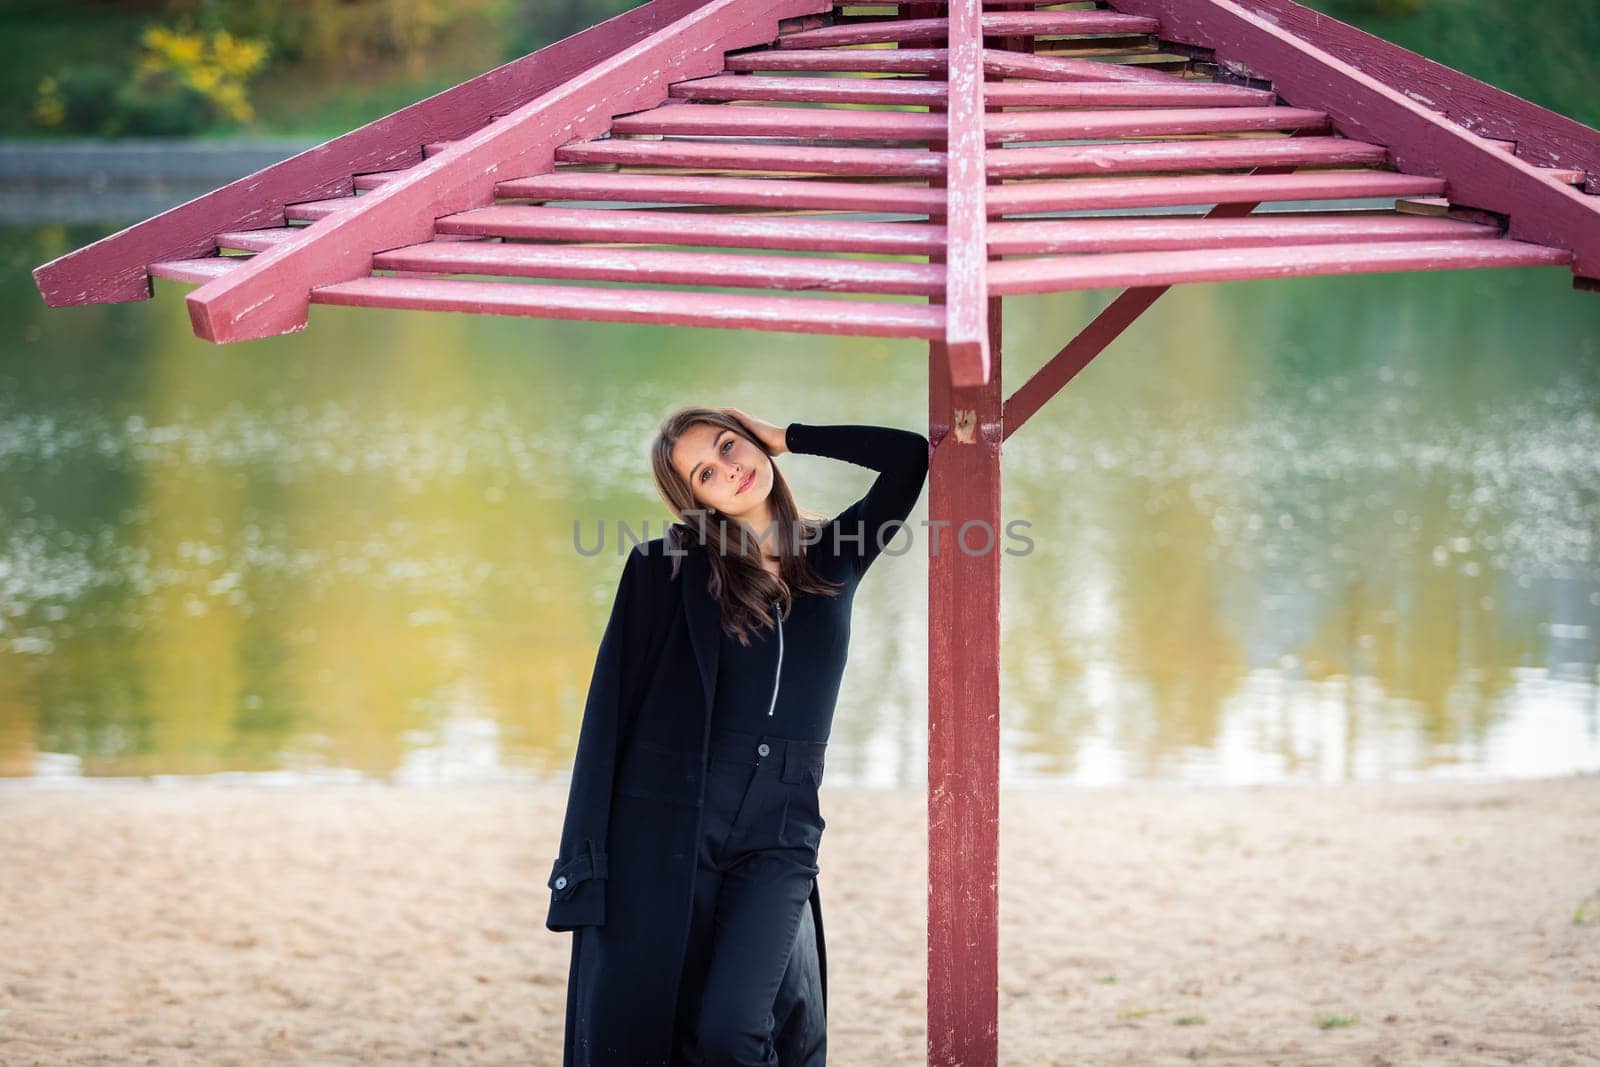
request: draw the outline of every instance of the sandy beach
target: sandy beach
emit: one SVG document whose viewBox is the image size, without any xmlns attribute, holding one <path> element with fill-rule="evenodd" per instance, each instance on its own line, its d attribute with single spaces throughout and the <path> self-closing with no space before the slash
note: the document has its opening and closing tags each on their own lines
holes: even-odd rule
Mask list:
<svg viewBox="0 0 1600 1067">
<path fill-rule="evenodd" d="M 1600 776 L 1512 782 L 1006 791 L 1002 799 L 1000 1059 L 1011 1064 L 1600 1064 Z M 111 784 L 68 790 L 5 783 L 0 804 L 0 1064 L 559 1064 L 569 936 L 544 930 L 547 876 L 566 793 L 561 785 L 440 787 Z M 925 797 L 825 788 L 821 886 L 830 952 L 830 1062 L 846 1067 L 925 1063 Z"/>
</svg>

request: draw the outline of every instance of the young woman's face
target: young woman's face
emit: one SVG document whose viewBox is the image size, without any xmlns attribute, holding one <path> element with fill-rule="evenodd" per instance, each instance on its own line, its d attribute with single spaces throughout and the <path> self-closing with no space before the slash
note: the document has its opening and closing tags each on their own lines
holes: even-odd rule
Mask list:
<svg viewBox="0 0 1600 1067">
<path fill-rule="evenodd" d="M 759 505 L 769 494 L 772 484 L 772 468 L 770 459 L 762 448 L 740 433 L 707 423 L 697 423 L 684 432 L 674 446 L 672 457 L 673 465 L 690 486 L 698 505 L 737 517 Z"/>
</svg>

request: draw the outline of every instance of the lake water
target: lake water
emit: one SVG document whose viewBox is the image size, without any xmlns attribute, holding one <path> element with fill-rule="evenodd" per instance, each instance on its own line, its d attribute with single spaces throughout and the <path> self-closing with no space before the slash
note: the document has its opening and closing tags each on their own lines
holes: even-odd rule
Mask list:
<svg viewBox="0 0 1600 1067">
<path fill-rule="evenodd" d="M 573 549 L 574 522 L 662 526 L 667 517 L 649 484 L 644 448 L 661 414 L 680 404 L 734 405 L 774 422 L 876 422 L 926 429 L 926 349 L 919 343 L 317 308 L 303 335 L 217 348 L 192 337 L 179 286 L 161 282 L 154 302 L 47 312 L 29 280 L 30 267 L 107 231 L 50 226 L 5 228 L 0 298 L 0 776 L 37 782 L 168 775 L 334 776 L 403 782 L 561 776 L 569 767 L 594 653 L 621 566 L 612 546 L 591 559 Z M 1028 521 L 1033 552 L 1004 559 L 1002 774 L 1006 784 L 1093 785 L 1144 779 L 1227 783 L 1445 776 L 1532 776 L 1600 768 L 1600 295 L 1573 291 L 1565 267 L 1203 285 L 1174 289 L 1005 445 L 1003 519 Z M 830 743 L 830 783 L 915 787 L 926 780 L 926 540 L 915 553 L 876 562 L 857 596 L 852 651 Z M 1101 292 L 1008 300 L 1005 340 L 1008 394 L 1115 295 Z M 813 456 L 780 459 L 803 505 L 831 513 L 866 491 L 871 472 Z"/>
</svg>

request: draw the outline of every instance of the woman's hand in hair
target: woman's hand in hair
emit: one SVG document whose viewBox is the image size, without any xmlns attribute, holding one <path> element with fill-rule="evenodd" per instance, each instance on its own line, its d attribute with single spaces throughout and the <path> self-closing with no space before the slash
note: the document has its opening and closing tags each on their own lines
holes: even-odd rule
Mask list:
<svg viewBox="0 0 1600 1067">
<path fill-rule="evenodd" d="M 778 426 L 764 421 L 733 407 L 725 407 L 720 409 L 725 414 L 735 419 L 745 426 L 748 432 L 764 446 L 771 455 L 778 455 L 787 452 L 786 426 Z"/>
</svg>

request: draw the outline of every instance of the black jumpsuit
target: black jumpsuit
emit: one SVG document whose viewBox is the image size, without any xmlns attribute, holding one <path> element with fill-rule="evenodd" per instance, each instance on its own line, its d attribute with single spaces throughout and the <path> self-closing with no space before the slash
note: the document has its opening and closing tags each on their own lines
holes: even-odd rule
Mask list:
<svg viewBox="0 0 1600 1067">
<path fill-rule="evenodd" d="M 818 805 L 825 750 L 847 654 L 854 591 L 885 542 L 902 552 L 917 539 L 898 530 L 919 497 L 928 470 L 928 440 L 921 434 L 884 426 L 791 424 L 785 429 L 789 451 L 845 460 L 880 472 L 868 493 L 829 522 L 821 539 L 806 549 L 818 574 L 845 583 L 836 596 L 798 594 L 774 631 L 752 634 L 749 647 L 722 633 L 689 943 L 679 990 L 676 1058 L 687 1064 L 777 1066 L 774 1005 L 782 985 L 791 1009 L 796 996 L 811 1002 L 788 1012 L 807 1032 L 785 1034 L 784 1048 L 795 1050 L 800 1061 L 782 1067 L 811 1067 L 824 1061 L 826 1037 L 817 1008 L 821 995 L 814 967 L 785 972 L 798 937 L 811 933 L 809 899 L 824 822 Z"/>
</svg>

